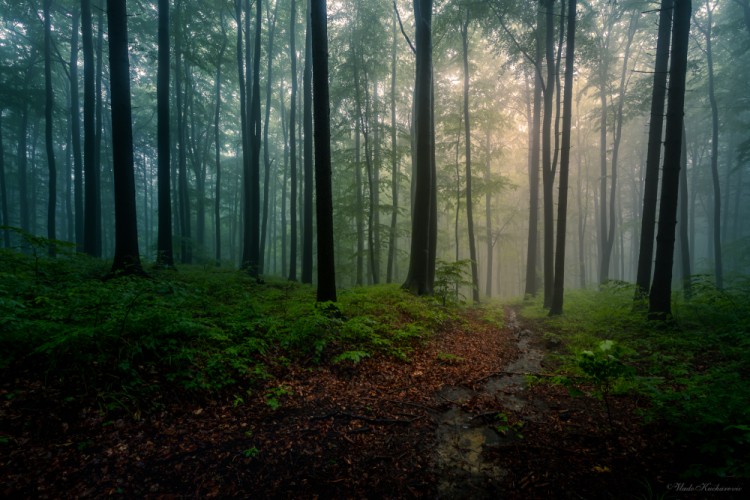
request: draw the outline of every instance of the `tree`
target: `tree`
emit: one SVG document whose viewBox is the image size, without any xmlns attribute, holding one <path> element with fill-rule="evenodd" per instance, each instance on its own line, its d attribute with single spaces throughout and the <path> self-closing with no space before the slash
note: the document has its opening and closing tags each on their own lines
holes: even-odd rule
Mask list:
<svg viewBox="0 0 750 500">
<path fill-rule="evenodd" d="M 310 0 L 307 0 L 306 19 L 305 58 L 303 77 L 303 114 L 304 142 L 303 146 L 304 166 L 303 223 L 301 279 L 302 283 L 312 283 L 313 223 L 313 198 L 313 147 L 312 86 L 312 73 Z"/>
<path fill-rule="evenodd" d="M 568 4 L 565 64 L 565 76 L 563 102 L 563 123 L 561 145 L 560 171 L 558 205 L 558 217 L 553 294 L 550 309 L 550 315 L 561 315 L 563 310 L 564 279 L 567 212 L 569 165 L 571 141 L 572 94 L 574 66 L 576 15 L 576 0 L 568 0 Z"/>
<path fill-rule="evenodd" d="M 297 84 L 296 54 L 295 41 L 296 13 L 296 0 L 291 0 L 290 29 L 290 41 L 289 45 L 291 65 L 291 90 L 289 128 L 290 170 L 291 191 L 290 200 L 291 224 L 289 267 L 289 281 L 297 281 L 296 267 L 297 259 L 297 184 L 297 169 L 296 134 L 295 130 L 296 122 Z"/>
<path fill-rule="evenodd" d="M 396 29 L 397 14 L 394 2 L 394 11 L 392 15 L 391 79 L 390 100 L 391 128 L 391 186 L 392 208 L 389 235 L 389 241 L 386 282 L 390 283 L 394 280 L 397 246 L 397 234 L 396 230 L 399 205 L 399 164 L 397 148 L 396 98 L 397 76 L 397 27 Z"/>
<path fill-rule="evenodd" d="M 334 260 L 333 209 L 332 199 L 331 176 L 330 119 L 328 70 L 328 49 L 326 0 L 311 0 L 310 20 L 313 91 L 313 99 L 315 127 L 315 167 L 317 234 L 317 259 L 318 277 L 317 302 L 337 301 Z"/>
<path fill-rule="evenodd" d="M 2 216 L 2 225 L 6 226 L 10 225 L 9 217 L 8 202 L 7 198 L 8 194 L 5 167 L 5 153 L 3 145 L 2 122 L 2 109 L 0 109 L 0 197 L 2 198 L 0 201 L 0 216 Z M 9 231 L 3 229 L 3 243 L 5 248 L 10 248 L 10 236 Z"/>
<path fill-rule="evenodd" d="M 226 30 L 224 20 L 224 11 L 222 7 L 220 15 L 221 37 L 221 44 L 216 65 L 216 82 L 214 124 L 215 164 L 216 171 L 215 186 L 214 214 L 215 218 L 215 262 L 218 267 L 221 262 L 221 195 L 221 132 L 219 122 L 220 118 L 221 104 L 222 66 L 227 43 Z"/>
<path fill-rule="evenodd" d="M 73 154 L 74 198 L 74 222 L 76 247 L 78 251 L 83 251 L 83 233 L 84 229 L 83 208 L 83 172 L 80 129 L 80 115 L 78 65 L 80 18 L 80 10 L 73 10 L 71 45 L 71 52 L 69 76 L 70 83 L 71 131 L 71 138 Z"/>
<path fill-rule="evenodd" d="M 170 53 L 169 10 L 169 0 L 159 0 L 158 7 L 158 57 L 157 80 L 157 134 L 158 164 L 157 168 L 158 184 L 158 232 L 156 261 L 157 265 L 170 268 L 174 267 L 172 232 L 170 164 L 170 131 L 169 127 L 170 113 L 169 107 Z"/>
<path fill-rule="evenodd" d="M 465 166 L 466 188 L 466 203 L 468 232 L 472 277 L 472 296 L 474 303 L 479 303 L 479 282 L 475 240 L 474 233 L 472 191 L 471 154 L 471 127 L 469 109 L 469 80 L 468 37 L 469 15 L 468 10 L 460 25 L 460 29 L 462 41 L 463 69 L 464 73 L 463 84 L 463 111 L 465 131 Z"/>
<path fill-rule="evenodd" d="M 667 117 L 665 136 L 665 151 L 657 239 L 656 259 L 653 280 L 649 297 L 649 317 L 653 319 L 667 319 L 671 314 L 671 288 L 675 233 L 681 150 L 687 58 L 691 8 L 691 0 L 675 0 L 675 6 L 673 24 L 673 35 L 669 76 L 670 84 L 668 92 Z"/>
<path fill-rule="evenodd" d="M 115 208 L 115 252 L 112 273 L 136 274 L 144 274 L 141 266 L 139 253 L 136 211 L 130 87 L 130 73 L 128 49 L 126 0 L 107 0 L 111 99 L 113 164 Z"/>
<path fill-rule="evenodd" d="M 673 7 L 673 0 L 662 0 L 659 12 L 659 20 L 652 92 L 645 180 L 643 198 L 643 209 L 641 219 L 641 232 L 637 271 L 636 292 L 636 300 L 647 295 L 651 279 L 659 173 L 659 163 L 662 144 L 662 137 L 664 106 L 667 84 L 667 76 Z"/>
<path fill-rule="evenodd" d="M 554 223 L 553 190 L 555 173 L 553 169 L 552 160 L 551 128 L 554 91 L 555 72 L 554 51 L 553 0 L 544 0 L 545 16 L 545 47 L 544 51 L 547 68 L 546 84 L 543 89 L 544 100 L 543 105 L 544 109 L 542 127 L 542 177 L 543 199 L 543 246 L 544 306 L 549 307 L 551 302 L 554 276 Z"/>
<path fill-rule="evenodd" d="M 712 42 L 713 11 L 715 7 L 707 0 L 707 17 L 705 26 L 696 22 L 697 27 L 705 37 L 705 50 L 708 74 L 708 94 L 711 110 L 711 170 L 713 190 L 713 199 L 712 230 L 711 236 L 713 248 L 715 282 L 718 289 L 723 289 L 723 271 L 721 237 L 721 193 L 718 169 L 719 141 L 719 125 L 718 106 L 715 91 L 715 79 Z"/>
<path fill-rule="evenodd" d="M 432 0 L 413 0 L 414 15 L 416 27 L 416 71 L 414 95 L 414 139 L 416 152 L 414 201 L 412 211 L 412 231 L 408 275 L 403 287 L 419 295 L 432 295 L 435 270 L 436 238 L 437 223 L 436 218 L 436 186 L 433 99 L 432 64 Z"/>
<path fill-rule="evenodd" d="M 50 11 L 52 0 L 44 0 L 43 8 L 44 24 L 44 63 L 45 85 L 45 136 L 48 170 L 48 187 L 49 191 L 47 217 L 47 236 L 49 240 L 56 239 L 56 206 L 57 184 L 57 173 L 55 159 L 53 129 L 54 93 L 52 83 L 52 55 L 51 22 Z M 56 256 L 55 245 L 50 241 L 48 250 L 50 256 Z"/>
<path fill-rule="evenodd" d="M 84 71 L 83 112 L 84 136 L 84 150 L 83 154 L 85 183 L 84 190 L 84 234 L 83 249 L 85 253 L 95 257 L 101 257 L 101 216 L 99 200 L 99 162 L 96 152 L 95 108 L 96 104 L 95 89 L 93 30 L 90 0 L 81 0 L 81 25 Z"/>
</svg>

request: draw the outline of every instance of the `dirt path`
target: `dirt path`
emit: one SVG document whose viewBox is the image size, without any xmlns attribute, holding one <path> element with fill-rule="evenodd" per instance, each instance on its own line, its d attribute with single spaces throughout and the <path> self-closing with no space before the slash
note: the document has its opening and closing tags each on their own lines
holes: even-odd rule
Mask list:
<svg viewBox="0 0 750 500">
<path fill-rule="evenodd" d="M 633 490 L 633 477 L 650 481 L 648 460 L 654 460 L 637 428 L 633 401 L 614 402 L 619 435 L 613 440 L 597 400 L 573 400 L 560 388 L 527 384 L 523 374 L 542 371 L 543 348 L 538 335 L 520 324 L 511 310 L 506 313 L 505 327 L 484 319 L 482 309 L 471 309 L 411 355 L 409 362 L 379 357 L 367 359 L 355 366 L 291 367 L 280 371 L 269 385 L 246 394 L 198 402 L 187 399 L 166 406 L 163 410 L 134 420 L 133 415 L 105 416 L 94 408 L 70 408 L 34 380 L 19 382 L 26 388 L 0 404 L 1 435 L 10 437 L 0 445 L 0 497 L 101 496 L 119 494 L 129 497 L 255 497 L 488 498 L 553 498 L 564 487 L 584 498 L 617 498 L 619 493 Z M 279 403 L 269 405 L 269 394 Z"/>
</svg>

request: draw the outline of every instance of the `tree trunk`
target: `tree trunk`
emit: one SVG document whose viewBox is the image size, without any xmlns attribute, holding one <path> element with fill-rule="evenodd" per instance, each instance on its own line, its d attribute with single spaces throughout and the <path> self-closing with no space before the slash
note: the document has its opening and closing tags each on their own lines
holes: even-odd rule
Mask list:
<svg viewBox="0 0 750 500">
<path fill-rule="evenodd" d="M 250 208 L 249 214 L 251 223 L 245 225 L 250 231 L 249 269 L 250 275 L 259 278 L 260 250 L 260 166 L 261 132 L 260 81 L 261 38 L 262 20 L 262 0 L 256 0 L 255 33 L 253 64 L 253 77 L 251 106 L 249 115 L 251 148 L 251 185 Z"/>
<path fill-rule="evenodd" d="M 656 258 L 653 281 L 649 298 L 649 319 L 666 319 L 671 316 L 671 288 L 677 204 L 682 136 L 686 71 L 691 8 L 691 0 L 676 0 L 673 23 L 673 35 L 669 78 L 670 84 L 668 92 L 667 119 L 665 138 L 665 153 L 657 238 Z"/>
<path fill-rule="evenodd" d="M 180 259 L 182 264 L 190 264 L 192 260 L 191 228 L 188 175 L 187 170 L 187 157 L 186 116 L 185 93 L 183 93 L 183 57 L 182 44 L 183 40 L 182 29 L 182 0 L 176 0 L 175 5 L 176 20 L 175 24 L 178 28 L 175 34 L 175 80 L 177 137 L 178 147 L 178 206 L 180 226 Z"/>
<path fill-rule="evenodd" d="M 8 226 L 10 225 L 7 195 L 7 188 L 5 170 L 5 156 L 2 133 L 2 111 L 0 108 L 0 198 L 1 196 L 0 214 L 2 217 L 1 225 Z M 3 230 L 3 244 L 5 249 L 10 248 L 10 234 L 8 230 Z"/>
<path fill-rule="evenodd" d="M 399 207 L 399 158 L 397 150 L 396 109 L 397 56 L 397 39 L 396 14 L 394 10 L 392 17 L 391 83 L 391 97 L 390 102 L 391 124 L 391 186 L 392 208 L 389 235 L 389 242 L 386 281 L 388 283 L 392 283 L 395 276 L 395 268 L 397 248 L 397 218 Z"/>
<path fill-rule="evenodd" d="M 555 74 L 554 50 L 553 0 L 544 0 L 544 6 L 546 14 L 545 33 L 545 56 L 547 67 L 547 77 L 544 89 L 544 112 L 542 128 L 542 169 L 543 203 L 544 258 L 543 262 L 544 282 L 544 307 L 550 307 L 552 297 L 554 281 L 554 211 L 553 200 L 554 174 L 551 161 L 551 129 Z"/>
<path fill-rule="evenodd" d="M 687 145 L 684 123 L 683 124 L 681 154 L 681 166 L 679 184 L 679 228 L 682 281 L 683 294 L 685 299 L 688 300 L 692 297 L 690 254 L 688 235 L 688 202 L 687 161 Z"/>
<path fill-rule="evenodd" d="M 84 214 L 83 247 L 84 252 L 95 257 L 101 257 L 100 204 L 96 202 L 100 199 L 99 173 L 100 167 L 96 152 L 95 110 L 96 103 L 95 90 L 93 30 L 90 0 L 81 0 L 81 24 L 84 70 L 83 120 L 84 128 L 84 139 L 83 164 L 85 183 L 84 190 Z"/>
<path fill-rule="evenodd" d="M 711 170 L 713 190 L 713 220 L 711 237 L 713 249 L 715 282 L 718 289 L 723 289 L 723 271 L 721 241 L 721 197 L 718 167 L 719 141 L 719 122 L 717 101 L 715 95 L 715 83 L 712 44 L 712 21 L 713 7 L 707 3 L 707 26 L 701 29 L 705 37 L 706 43 L 706 52 L 708 71 L 708 95 L 711 108 L 712 127 L 711 144 Z"/>
<path fill-rule="evenodd" d="M 564 96 L 563 97 L 563 123 L 561 145 L 560 170 L 558 205 L 558 219 L 555 260 L 554 287 L 550 310 L 550 315 L 560 315 L 563 311 L 564 279 L 567 215 L 567 210 L 569 167 L 571 140 L 571 129 L 573 88 L 575 30 L 576 26 L 576 0 L 568 0 L 568 22 L 566 42 Z"/>
<path fill-rule="evenodd" d="M 18 180 L 19 190 L 19 212 L 21 229 L 28 232 L 30 228 L 29 195 L 28 190 L 28 174 L 27 170 L 28 160 L 28 124 L 29 104 L 24 100 L 22 105 L 19 135 L 17 143 Z M 25 81 L 24 90 L 28 88 Z"/>
<path fill-rule="evenodd" d="M 433 107 L 432 52 L 432 0 L 413 0 L 413 4 L 416 22 L 416 71 L 414 96 L 415 106 L 415 114 L 414 127 L 416 156 L 415 161 L 415 187 L 412 218 L 411 248 L 408 275 L 403 287 L 419 295 L 432 295 L 434 282 L 436 243 L 436 197 L 434 125 Z"/>
<path fill-rule="evenodd" d="M 372 142 L 370 134 L 371 126 L 370 119 L 371 111 L 368 75 L 365 71 L 363 85 L 365 93 L 365 113 L 359 117 L 364 138 L 365 156 L 365 162 L 367 178 L 368 192 L 368 245 L 369 265 L 370 271 L 368 281 L 374 284 L 379 284 L 379 276 L 374 235 L 375 194 L 374 193 L 376 189 L 374 181 L 372 150 Z"/>
<path fill-rule="evenodd" d="M 139 256 L 135 192 L 130 91 L 126 4 L 126 0 L 108 0 L 108 28 L 112 121 L 113 170 L 114 178 L 115 210 L 115 252 L 112 273 L 143 274 Z"/>
<path fill-rule="evenodd" d="M 303 230 L 301 277 L 301 282 L 311 284 L 313 275 L 313 186 L 314 182 L 313 173 L 313 138 L 312 93 L 312 62 L 311 29 L 311 10 L 310 0 L 307 0 L 306 17 L 305 58 L 303 77 L 303 119 L 304 141 L 303 145 L 304 163 Z"/>
<path fill-rule="evenodd" d="M 315 168 L 317 235 L 317 256 L 318 279 L 317 302 L 336 301 L 336 289 L 334 259 L 333 213 L 331 179 L 330 120 L 328 79 L 328 52 L 326 0 L 311 0 L 310 11 L 310 28 L 311 36 L 310 43 L 312 60 L 315 127 Z"/>
<path fill-rule="evenodd" d="M 492 196 L 490 190 L 486 188 L 485 201 L 486 235 L 487 241 L 487 259 L 486 288 L 485 293 L 488 298 L 492 296 L 493 253 L 494 243 L 493 239 L 492 218 L 491 202 Z M 486 124 L 486 153 L 484 177 L 485 185 L 489 187 L 491 179 L 491 141 L 490 126 Z"/>
<path fill-rule="evenodd" d="M 45 137 L 48 171 L 48 198 L 47 221 L 47 238 L 49 239 L 48 254 L 53 258 L 56 254 L 55 244 L 51 240 L 56 240 L 56 207 L 57 185 L 57 173 L 54 148 L 53 127 L 54 93 L 52 84 L 51 59 L 52 48 L 50 11 L 52 0 L 44 0 L 43 8 L 44 22 L 44 63 L 45 85 Z"/>
<path fill-rule="evenodd" d="M 474 232 L 473 215 L 471 159 L 471 129 L 469 109 L 469 81 L 468 42 L 468 36 L 469 14 L 466 12 L 466 16 L 462 22 L 460 28 L 462 40 L 463 69 L 464 73 L 463 84 L 463 108 L 465 139 L 465 166 L 466 188 L 466 205 L 469 245 L 471 263 L 472 283 L 472 296 L 474 304 L 479 303 L 479 286 L 478 267 Z"/>
<path fill-rule="evenodd" d="M 168 268 L 174 268 L 172 233 L 170 158 L 170 111 L 169 107 L 170 53 L 169 10 L 169 0 L 159 0 L 158 9 L 158 58 L 157 81 L 157 137 L 158 163 L 157 167 L 158 185 L 158 230 L 156 264 Z"/>
<path fill-rule="evenodd" d="M 214 208 L 215 228 L 215 263 L 217 267 L 221 265 L 221 204 L 221 178 L 222 174 L 221 165 L 221 140 L 220 121 L 222 72 L 221 68 L 227 44 L 226 32 L 223 11 L 222 9 L 220 21 L 222 36 L 222 44 L 220 49 L 216 66 L 216 100 L 214 116 L 215 169 L 216 167 L 215 192 Z"/>
<path fill-rule="evenodd" d="M 673 0 L 662 0 L 659 15 L 659 23 L 654 72 L 645 179 L 643 199 L 643 211 L 641 219 L 641 233 L 636 284 L 636 299 L 643 298 L 647 295 L 650 286 L 652 265 L 659 177 L 659 163 L 662 144 L 662 136 L 664 107 L 667 84 L 667 77 L 673 6 Z"/>
<path fill-rule="evenodd" d="M 261 223 L 259 257 L 259 274 L 266 273 L 266 263 L 265 254 L 268 229 L 269 207 L 269 193 L 271 162 L 270 158 L 268 136 L 272 91 L 272 72 L 274 56 L 274 46 L 275 30 L 279 1 L 277 0 L 274 9 L 273 15 L 271 19 L 268 33 L 267 66 L 265 117 L 263 128 L 264 173 L 264 181 L 263 210 Z"/>
<path fill-rule="evenodd" d="M 80 15 L 80 10 L 74 10 L 72 21 L 71 52 L 69 77 L 71 97 L 70 105 L 71 109 L 71 138 L 73 154 L 74 200 L 74 214 L 75 240 L 77 251 L 83 251 L 83 177 L 83 164 L 81 148 L 80 119 L 80 112 L 78 67 Z"/>
<path fill-rule="evenodd" d="M 297 175 L 296 128 L 297 84 L 296 53 L 295 45 L 296 11 L 296 0 L 291 0 L 290 29 L 290 42 L 291 78 L 291 95 L 289 125 L 290 163 L 290 176 L 291 186 L 290 199 L 291 225 L 289 267 L 289 281 L 297 281 L 296 263 L 297 265 L 297 235 L 298 231 L 297 216 Z"/>
<path fill-rule="evenodd" d="M 98 7 L 98 21 L 96 50 L 95 87 L 94 131 L 93 164 L 92 172 L 93 178 L 93 194 L 92 209 L 95 213 L 92 217 L 93 247 L 98 256 L 102 256 L 102 237 L 103 233 L 102 222 L 101 168 L 102 162 L 101 158 L 102 138 L 104 128 L 103 113 L 103 97 L 102 82 L 103 78 L 104 17 L 104 0 L 100 0 Z M 84 199 L 84 240 L 86 239 L 86 220 L 88 211 L 86 199 Z M 84 144 L 84 176 L 88 175 L 85 164 L 85 154 L 86 148 Z M 84 198 L 86 198 L 88 186 L 88 181 L 84 190 Z"/>
<path fill-rule="evenodd" d="M 354 163 L 355 173 L 355 220 L 357 237 L 356 256 L 356 285 L 361 286 L 364 282 L 364 205 L 362 191 L 363 189 L 361 175 L 361 142 L 362 122 L 361 118 L 362 114 L 360 88 L 359 65 L 359 56 L 355 51 L 353 68 L 354 74 L 355 106 L 355 159 Z"/>
</svg>

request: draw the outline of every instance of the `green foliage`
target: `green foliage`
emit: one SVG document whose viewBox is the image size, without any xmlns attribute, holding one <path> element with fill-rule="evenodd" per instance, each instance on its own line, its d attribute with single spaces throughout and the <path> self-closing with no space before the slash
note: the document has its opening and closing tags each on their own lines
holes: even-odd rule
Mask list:
<svg viewBox="0 0 750 500">
<path fill-rule="evenodd" d="M 498 423 L 494 426 L 495 430 L 500 434 L 504 436 L 514 437 L 518 439 L 523 439 L 523 434 L 520 432 L 524 425 L 522 421 L 518 421 L 511 423 L 507 414 L 505 413 L 499 413 L 494 417 Z"/>
<path fill-rule="evenodd" d="M 449 319 L 449 310 L 437 307 L 432 300 L 416 297 L 391 284 L 340 292 L 340 303 L 316 304 L 312 287 L 270 278 L 262 285 L 240 272 L 213 268 L 181 267 L 178 272 L 154 269 L 149 272 L 151 278 L 123 277 L 101 280 L 109 268 L 106 262 L 72 254 L 49 258 L 44 251 L 36 255 L 0 250 L 0 378 L 10 382 L 20 372 L 34 373 L 56 386 L 70 403 L 85 398 L 96 403 L 103 409 L 139 414 L 163 404 L 164 397 L 202 397 L 208 394 L 222 395 L 238 406 L 252 389 L 273 384 L 274 374 L 291 364 L 348 363 L 355 365 L 368 356 L 383 355 L 405 359 L 413 347 Z M 264 393 L 269 406 L 278 407 L 285 394 L 279 389 Z"/>
<path fill-rule="evenodd" d="M 438 260 L 436 268 L 434 288 L 434 294 L 441 302 L 443 306 L 450 304 L 457 304 L 466 300 L 466 296 L 462 292 L 462 288 L 473 286 L 470 276 L 469 268 L 472 260 L 465 259 L 454 262 L 449 262 Z"/>
<path fill-rule="evenodd" d="M 750 287 L 747 279 L 735 279 L 731 287 L 719 291 L 708 276 L 692 277 L 693 295 L 688 302 L 674 294 L 673 301 L 674 318 L 667 322 L 647 320 L 644 309 L 633 306 L 633 287 L 620 282 L 609 283 L 599 291 L 569 291 L 566 296 L 566 315 L 549 319 L 538 300 L 524 305 L 523 315 L 539 322 L 540 327 L 561 340 L 566 349 L 560 357 L 562 374 L 555 381 L 570 382 L 569 373 L 577 373 L 595 387 L 595 394 L 606 401 L 623 386 L 649 396 L 653 405 L 646 413 L 647 421 L 660 423 L 673 430 L 676 441 L 701 452 L 684 472 L 688 475 L 750 477 L 750 326 Z"/>
</svg>

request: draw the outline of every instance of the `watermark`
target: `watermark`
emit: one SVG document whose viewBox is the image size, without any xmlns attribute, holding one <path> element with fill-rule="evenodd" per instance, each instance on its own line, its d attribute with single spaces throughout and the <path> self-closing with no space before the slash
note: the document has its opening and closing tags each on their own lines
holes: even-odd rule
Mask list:
<svg viewBox="0 0 750 500">
<path fill-rule="evenodd" d="M 693 483 L 675 482 L 667 485 L 667 490 L 682 493 L 697 493 L 701 492 L 720 493 L 737 493 L 742 492 L 743 488 L 740 486 L 735 486 L 723 485 L 719 483 L 704 482 L 702 483 Z"/>
</svg>

